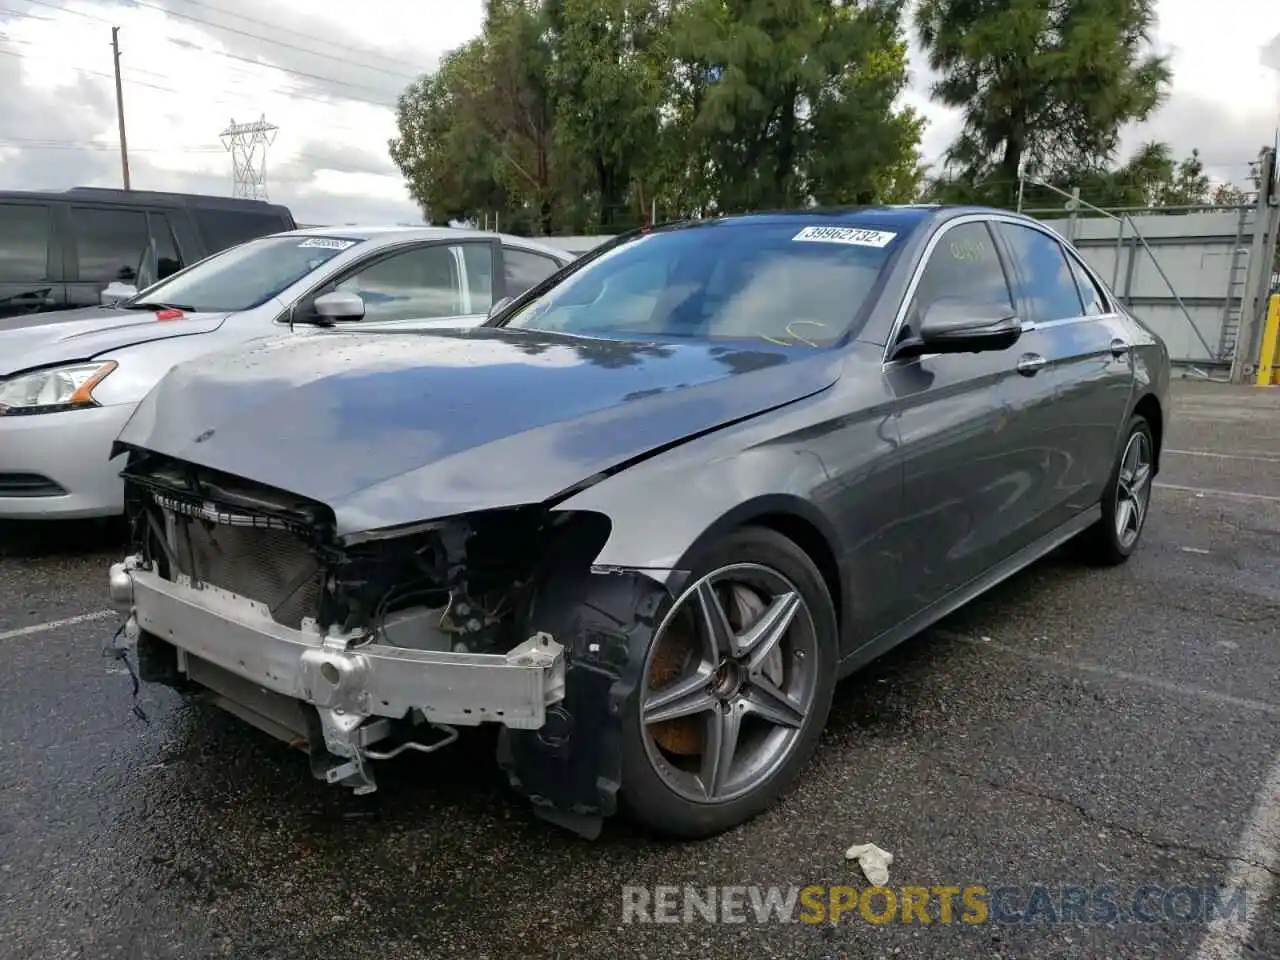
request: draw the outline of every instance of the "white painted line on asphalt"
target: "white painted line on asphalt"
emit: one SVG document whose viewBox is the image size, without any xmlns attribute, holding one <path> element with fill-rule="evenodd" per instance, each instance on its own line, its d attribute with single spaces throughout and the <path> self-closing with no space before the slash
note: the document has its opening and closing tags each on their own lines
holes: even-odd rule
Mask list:
<svg viewBox="0 0 1280 960">
<path fill-rule="evenodd" d="M 1255 455 L 1247 454 L 1229 454 L 1210 451 L 1175 449 L 1166 449 L 1163 453 L 1187 456 L 1191 456 L 1233 460 L 1254 461 L 1270 463 L 1280 463 L 1280 456 L 1276 456 L 1259 454 Z"/>
<path fill-rule="evenodd" d="M 1271 502 L 1280 502 L 1280 496 L 1272 495 L 1246 493 L 1212 488 L 1205 488 L 1165 483 L 1161 482 L 1156 482 L 1152 485 L 1157 488 L 1193 493 L 1205 496 L 1212 496 Z"/>
<path fill-rule="evenodd" d="M 1280 867 L 1280 757 L 1277 757 L 1259 794 L 1245 830 L 1238 843 L 1232 859 L 1233 866 L 1225 883 L 1224 902 L 1229 902 L 1233 890 L 1243 888 L 1246 892 L 1244 918 L 1236 911 L 1222 911 L 1215 914 L 1195 955 L 1195 960 L 1238 960 L 1254 953 L 1247 947 L 1255 924 L 1265 908 L 1274 886 L 1275 873 Z"/>
<path fill-rule="evenodd" d="M 992 650 L 1018 658 L 1144 686 L 1164 692 L 1280 717 L 1280 705 L 1234 696 L 1205 688 L 1178 683 L 1101 665 L 1042 654 L 990 640 L 982 640 L 946 631 L 935 631 L 935 634 L 949 640 Z"/>
<path fill-rule="evenodd" d="M 82 623 L 110 618 L 119 615 L 118 611 L 110 610 L 104 610 L 59 620 L 42 623 L 6 631 L 0 631 L 0 641 L 15 639 Z"/>
</svg>

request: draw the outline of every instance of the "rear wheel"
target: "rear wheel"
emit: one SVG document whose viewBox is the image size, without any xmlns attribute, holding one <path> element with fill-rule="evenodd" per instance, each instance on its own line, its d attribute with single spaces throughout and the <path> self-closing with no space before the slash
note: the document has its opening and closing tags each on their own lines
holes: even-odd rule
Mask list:
<svg viewBox="0 0 1280 960">
<path fill-rule="evenodd" d="M 813 753 L 830 709 L 837 665 L 837 622 L 831 599 L 819 570 L 796 544 L 772 530 L 744 527 L 708 551 L 696 562 L 689 586 L 668 608 L 648 647 L 639 686 L 629 701 L 623 740 L 623 800 L 635 818 L 662 833 L 690 837 L 718 833 L 767 809 L 787 790 Z"/>
<path fill-rule="evenodd" d="M 1100 565 L 1117 565 L 1126 561 L 1136 548 L 1144 528 L 1147 517 L 1155 468 L 1154 441 L 1150 424 L 1142 415 L 1135 415 L 1130 422 L 1110 479 L 1103 493 L 1101 519 L 1083 535 L 1082 542 L 1087 560 Z"/>
</svg>

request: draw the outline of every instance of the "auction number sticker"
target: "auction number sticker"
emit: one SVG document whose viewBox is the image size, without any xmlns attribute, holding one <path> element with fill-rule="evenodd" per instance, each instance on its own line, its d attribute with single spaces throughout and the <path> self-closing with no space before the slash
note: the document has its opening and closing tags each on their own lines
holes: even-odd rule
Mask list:
<svg viewBox="0 0 1280 960">
<path fill-rule="evenodd" d="M 886 246 L 896 237 L 896 233 L 884 231 L 834 226 L 811 226 L 803 229 L 793 237 L 793 241 L 802 242 L 816 242 L 835 243 L 882 248 Z"/>
<path fill-rule="evenodd" d="M 357 241 L 331 238 L 311 237 L 299 244 L 299 248 L 320 248 L 338 250 L 345 250 L 355 245 Z"/>
</svg>

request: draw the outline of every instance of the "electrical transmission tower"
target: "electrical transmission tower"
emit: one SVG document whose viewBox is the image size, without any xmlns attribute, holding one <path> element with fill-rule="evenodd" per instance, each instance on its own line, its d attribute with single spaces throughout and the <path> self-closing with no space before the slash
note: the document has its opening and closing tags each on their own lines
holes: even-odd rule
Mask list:
<svg viewBox="0 0 1280 960">
<path fill-rule="evenodd" d="M 263 115 L 259 121 L 239 124 L 232 119 L 228 127 L 220 134 L 221 142 L 232 155 L 234 181 L 233 196 L 239 198 L 268 200 L 266 183 L 266 159 L 267 149 L 274 140 L 278 127 L 266 122 Z"/>
</svg>

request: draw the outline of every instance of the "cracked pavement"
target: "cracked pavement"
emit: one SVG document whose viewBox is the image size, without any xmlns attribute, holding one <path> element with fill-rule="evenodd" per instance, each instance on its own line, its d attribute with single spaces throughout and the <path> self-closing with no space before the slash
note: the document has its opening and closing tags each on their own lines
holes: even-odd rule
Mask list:
<svg viewBox="0 0 1280 960">
<path fill-rule="evenodd" d="M 1030 923 L 870 924 L 853 913 L 837 924 L 623 923 L 623 885 L 864 885 L 843 850 L 870 841 L 894 854 L 890 885 L 1113 887 L 1122 906 L 1144 885 L 1209 889 L 1242 868 L 1274 877 L 1274 847 L 1242 845 L 1280 751 L 1280 502 L 1280 453 L 1280 393 L 1178 380 L 1174 417 L 1144 542 L 1128 565 L 1107 571 L 1083 567 L 1066 550 L 1032 567 L 842 684 L 816 760 L 780 806 L 731 833 L 693 845 L 655 841 L 616 821 L 592 844 L 536 820 L 505 788 L 492 762 L 493 736 L 478 730 L 435 756 L 404 756 L 380 768 L 380 793 L 359 799 L 310 779 L 305 758 L 227 716 L 159 689 L 144 689 L 145 724 L 130 714 L 129 676 L 99 652 L 118 621 L 99 617 L 6 637 L 10 632 L 103 610 L 106 566 L 121 553 L 118 531 L 98 525 L 0 530 L 0 957 L 54 958 L 639 957 L 850 957 L 1280 957 L 1280 885 L 1248 909 L 1247 924 L 1216 936 L 1200 922 Z"/>
</svg>

